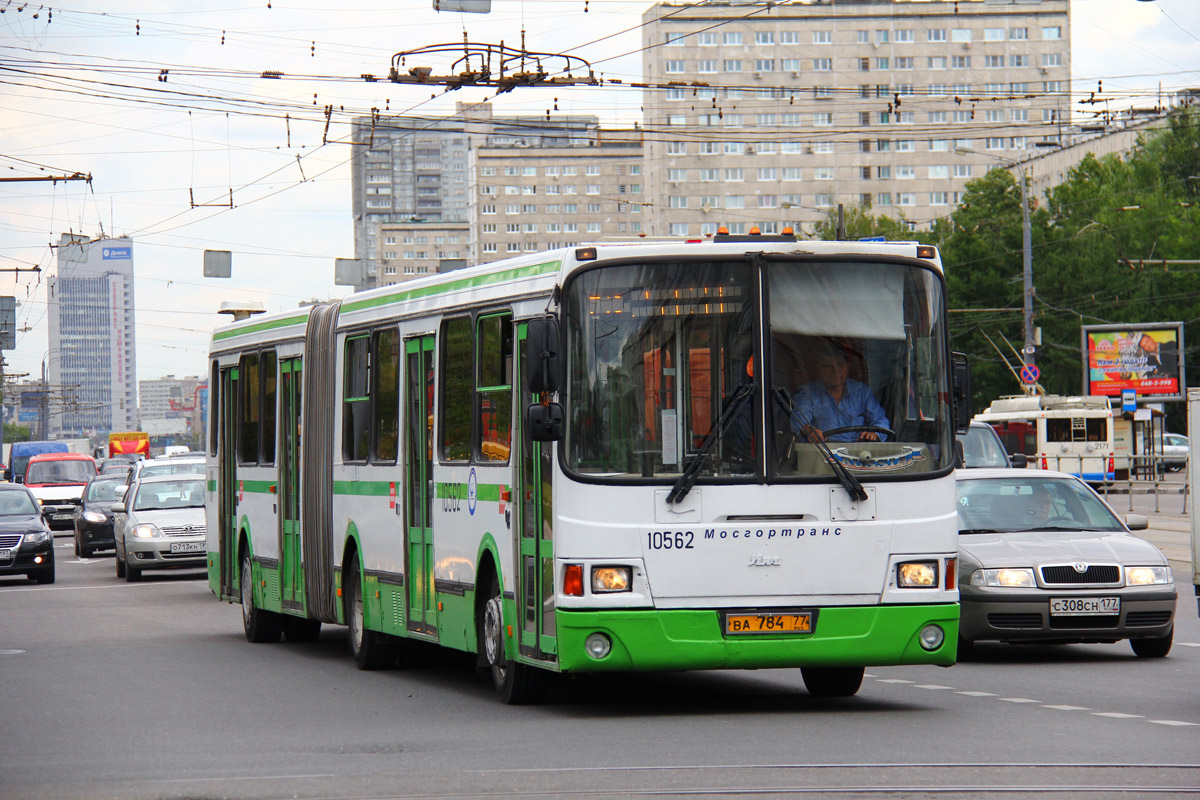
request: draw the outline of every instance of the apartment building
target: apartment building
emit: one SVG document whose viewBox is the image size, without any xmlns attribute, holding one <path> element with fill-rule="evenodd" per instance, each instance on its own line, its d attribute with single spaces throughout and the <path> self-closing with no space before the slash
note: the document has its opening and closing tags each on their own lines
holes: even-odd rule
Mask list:
<svg viewBox="0 0 1200 800">
<path fill-rule="evenodd" d="M 643 177 L 641 129 L 605 130 L 596 128 L 574 146 L 530 148 L 510 145 L 481 147 L 471 152 L 475 185 L 471 218 L 473 237 L 472 260 L 477 263 L 589 241 L 640 236 L 644 231 L 644 206 L 649 192 Z"/>
<path fill-rule="evenodd" d="M 891 0 L 829 0 L 775 5 L 756 3 L 657 4 L 644 14 L 645 143 L 645 182 L 657 192 L 644 224 L 651 236 L 710 234 L 723 224 L 735 233 L 756 225 L 768 233 L 789 224 L 807 230 L 839 204 L 872 206 L 873 213 L 901 217 L 920 229 L 953 212 L 968 180 L 1033 155 L 1039 145 L 1056 142 L 1070 112 L 1069 6 L 1067 0 L 961 0 L 954 2 Z"/>
<path fill-rule="evenodd" d="M 467 266 L 470 246 L 469 226 L 467 222 L 409 222 L 382 222 L 379 227 L 379 236 L 382 243 L 380 253 L 381 257 L 377 285 L 382 286 L 392 285 L 414 278 Z"/>
</svg>

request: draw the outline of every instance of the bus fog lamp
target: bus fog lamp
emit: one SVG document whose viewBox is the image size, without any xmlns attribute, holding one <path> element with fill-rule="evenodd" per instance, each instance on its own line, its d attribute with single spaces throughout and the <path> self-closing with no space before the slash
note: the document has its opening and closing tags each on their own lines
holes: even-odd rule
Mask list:
<svg viewBox="0 0 1200 800">
<path fill-rule="evenodd" d="M 908 562 L 899 564 L 897 574 L 897 585 L 901 588 L 936 588 L 938 584 L 938 567 L 936 562 L 926 561 L 919 562 Z"/>
<path fill-rule="evenodd" d="M 630 575 L 630 568 L 626 566 L 608 566 L 606 567 L 592 567 L 592 574 L 591 587 L 593 593 L 602 593 L 625 592 L 631 590 Z"/>
<path fill-rule="evenodd" d="M 600 660 L 608 656 L 612 648 L 612 644 L 610 638 L 604 633 L 595 632 L 589 635 L 585 640 L 584 646 L 587 654 L 592 658 L 596 660 Z"/>
<path fill-rule="evenodd" d="M 921 646 L 928 651 L 933 651 L 941 647 L 945 639 L 944 631 L 938 625 L 930 624 L 921 629 L 919 636 Z"/>
</svg>

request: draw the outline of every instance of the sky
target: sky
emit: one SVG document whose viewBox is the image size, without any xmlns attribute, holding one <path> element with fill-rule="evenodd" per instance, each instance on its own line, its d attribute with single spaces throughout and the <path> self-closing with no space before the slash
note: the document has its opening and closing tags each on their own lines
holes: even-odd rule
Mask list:
<svg viewBox="0 0 1200 800">
<path fill-rule="evenodd" d="M 46 288 L 56 266 L 55 245 L 63 233 L 133 237 L 138 380 L 204 375 L 210 331 L 227 319 L 215 313 L 222 301 L 259 301 L 269 311 L 290 309 L 305 301 L 345 296 L 349 288 L 333 284 L 334 259 L 353 257 L 349 119 L 372 111 L 450 117 L 457 103 L 492 102 L 496 114 L 594 114 L 604 126 L 641 122 L 641 91 L 614 83 L 640 80 L 642 15 L 651 4 L 618 0 L 493 0 L 489 15 L 435 11 L 430 0 L 299 0 L 71 0 L 63 7 L 13 0 L 0 0 L 0 179 L 90 174 L 91 182 L 0 182 L 0 294 L 12 294 L 18 302 L 16 350 L 4 352 L 6 375 L 38 377 L 47 354 Z M 1092 93 L 1112 107 L 1155 105 L 1160 93 L 1200 86 L 1200 4 L 1195 0 L 1071 0 L 1073 92 L 1083 99 Z M 496 97 L 484 87 L 455 90 L 365 80 L 364 75 L 386 76 L 394 54 L 437 44 L 486 43 L 520 47 L 523 31 L 526 50 L 569 54 L 587 60 L 604 86 L 518 90 Z M 202 276 L 204 250 L 231 250 L 233 273 L 229 280 Z M 450 71 L 445 57 L 408 56 L 404 66 L 429 65 L 439 74 Z"/>
</svg>

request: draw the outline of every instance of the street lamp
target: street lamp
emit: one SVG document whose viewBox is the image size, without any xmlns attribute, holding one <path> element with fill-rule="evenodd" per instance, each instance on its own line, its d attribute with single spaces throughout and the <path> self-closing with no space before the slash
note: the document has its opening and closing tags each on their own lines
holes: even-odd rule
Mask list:
<svg viewBox="0 0 1200 800">
<path fill-rule="evenodd" d="M 988 153 L 981 153 L 970 148 L 957 147 L 955 153 L 961 155 L 981 155 L 1001 161 L 1011 166 L 1020 166 L 1022 170 L 1019 182 L 1022 212 L 1023 283 L 1024 346 L 1022 352 L 1022 365 L 1032 365 L 1034 361 L 1034 335 L 1032 311 L 1033 292 L 1032 269 L 1031 226 L 1029 203 L 1027 193 L 1027 179 L 1026 171 L 1020 161 Z"/>
</svg>

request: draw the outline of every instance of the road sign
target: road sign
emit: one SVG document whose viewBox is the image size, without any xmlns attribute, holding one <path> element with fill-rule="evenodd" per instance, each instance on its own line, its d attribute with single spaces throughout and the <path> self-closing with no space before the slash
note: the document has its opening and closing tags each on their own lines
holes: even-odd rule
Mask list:
<svg viewBox="0 0 1200 800">
<path fill-rule="evenodd" d="M 886 236 L 869 236 L 867 237 L 860 237 L 859 242 L 886 242 Z"/>
<path fill-rule="evenodd" d="M 1130 389 L 1122 389 L 1122 412 L 1136 412 L 1136 390 Z"/>
<path fill-rule="evenodd" d="M 1021 380 L 1026 383 L 1034 383 L 1040 378 L 1040 372 L 1038 368 L 1035 364 L 1030 363 L 1023 366 L 1020 373 Z"/>
</svg>

